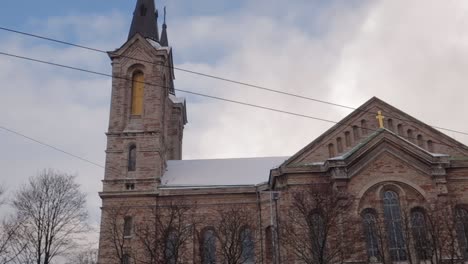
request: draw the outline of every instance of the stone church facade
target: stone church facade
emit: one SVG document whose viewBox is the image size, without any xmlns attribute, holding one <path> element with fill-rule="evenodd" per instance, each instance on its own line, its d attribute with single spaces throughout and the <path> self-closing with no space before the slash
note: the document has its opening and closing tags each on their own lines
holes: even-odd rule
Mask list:
<svg viewBox="0 0 468 264">
<path fill-rule="evenodd" d="M 101 227 L 98 264 L 159 263 L 412 263 L 468 263 L 468 147 L 377 98 L 372 98 L 293 156 L 210 160 L 182 160 L 183 129 L 187 121 L 186 101 L 175 94 L 172 54 L 165 21 L 159 34 L 154 0 L 138 0 L 128 40 L 121 48 L 109 53 L 112 63 L 113 80 L 106 154 L 106 169 L 103 182 Z"/>
</svg>

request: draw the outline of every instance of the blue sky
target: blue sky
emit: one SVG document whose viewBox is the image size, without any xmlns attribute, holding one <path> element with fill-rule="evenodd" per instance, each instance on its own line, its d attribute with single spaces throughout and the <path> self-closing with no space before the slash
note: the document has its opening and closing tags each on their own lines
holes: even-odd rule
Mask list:
<svg viewBox="0 0 468 264">
<path fill-rule="evenodd" d="M 169 38 L 174 52 L 176 66 L 355 107 L 376 96 L 429 124 L 468 132 L 468 124 L 454 117 L 453 113 L 467 113 L 468 53 L 468 2 L 430 0 L 318 1 L 300 0 L 290 1 L 264 0 L 236 1 L 229 0 L 157 1 L 158 8 L 168 7 Z M 0 124 L 103 165 L 111 86 L 110 79 L 41 65 L 0 56 L 0 112 Z M 258 110 L 178 93 L 187 97 L 189 122 L 184 131 L 184 158 L 189 159 L 292 155 L 329 128 L 330 124 Z M 108 50 L 121 46 L 126 39 L 135 2 L 127 0 L 38 1 L 12 0 L 2 2 L 0 25 Z M 100 200 L 97 195 L 104 173 L 102 169 L 75 159 L 0 130 L 0 148 L 10 150 L 0 152 L 0 184 L 12 192 L 29 177 L 48 167 L 76 174 L 88 196 L 92 224 L 98 225 Z M 176 71 L 176 88 L 208 94 L 338 121 L 347 114 L 348 110 L 267 93 L 236 85 L 196 76 Z M 110 61 L 106 55 L 32 39 L 0 31 L 0 51 L 13 53 L 102 72 L 111 73 Z M 468 136 L 452 133 L 447 134 L 468 145 Z"/>
</svg>

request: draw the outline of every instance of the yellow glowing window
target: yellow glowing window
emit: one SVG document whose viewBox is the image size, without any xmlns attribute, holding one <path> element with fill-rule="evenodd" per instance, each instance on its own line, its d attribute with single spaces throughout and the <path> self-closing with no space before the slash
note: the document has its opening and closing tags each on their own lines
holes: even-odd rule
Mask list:
<svg viewBox="0 0 468 264">
<path fill-rule="evenodd" d="M 141 115 L 143 111 L 143 106 L 144 84 L 144 76 L 142 72 L 136 72 L 133 76 L 132 93 L 132 97 L 131 114 L 134 115 Z"/>
</svg>

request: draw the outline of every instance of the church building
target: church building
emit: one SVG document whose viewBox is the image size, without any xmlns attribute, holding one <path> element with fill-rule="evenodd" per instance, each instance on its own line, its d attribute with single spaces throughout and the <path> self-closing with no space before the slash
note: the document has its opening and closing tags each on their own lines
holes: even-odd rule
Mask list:
<svg viewBox="0 0 468 264">
<path fill-rule="evenodd" d="M 112 63 L 112 87 L 103 190 L 99 193 L 102 203 L 98 264 L 113 264 L 200 263 L 204 264 L 355 263 L 468 263 L 468 147 L 376 97 L 372 98 L 292 156 L 197 160 L 182 160 L 183 132 L 190 113 L 185 99 L 177 96 L 174 87 L 173 49 L 170 44 L 165 18 L 160 33 L 154 0 L 137 0 L 128 39 L 119 49 L 108 53 Z"/>
</svg>

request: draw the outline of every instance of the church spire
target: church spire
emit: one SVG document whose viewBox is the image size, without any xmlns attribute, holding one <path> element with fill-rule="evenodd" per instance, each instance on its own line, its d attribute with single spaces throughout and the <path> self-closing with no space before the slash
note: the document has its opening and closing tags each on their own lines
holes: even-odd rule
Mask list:
<svg viewBox="0 0 468 264">
<path fill-rule="evenodd" d="M 135 10 L 133 14 L 133 18 L 128 38 L 129 39 L 131 38 L 137 33 L 141 34 L 144 38 L 149 38 L 155 41 L 159 41 L 159 37 L 157 21 L 158 15 L 155 5 L 154 0 L 137 0 Z"/>
<path fill-rule="evenodd" d="M 166 15 L 166 7 L 164 7 L 164 21 L 162 26 L 162 30 L 160 42 L 161 46 L 166 47 L 168 47 L 169 46 L 167 32 Z"/>
</svg>

